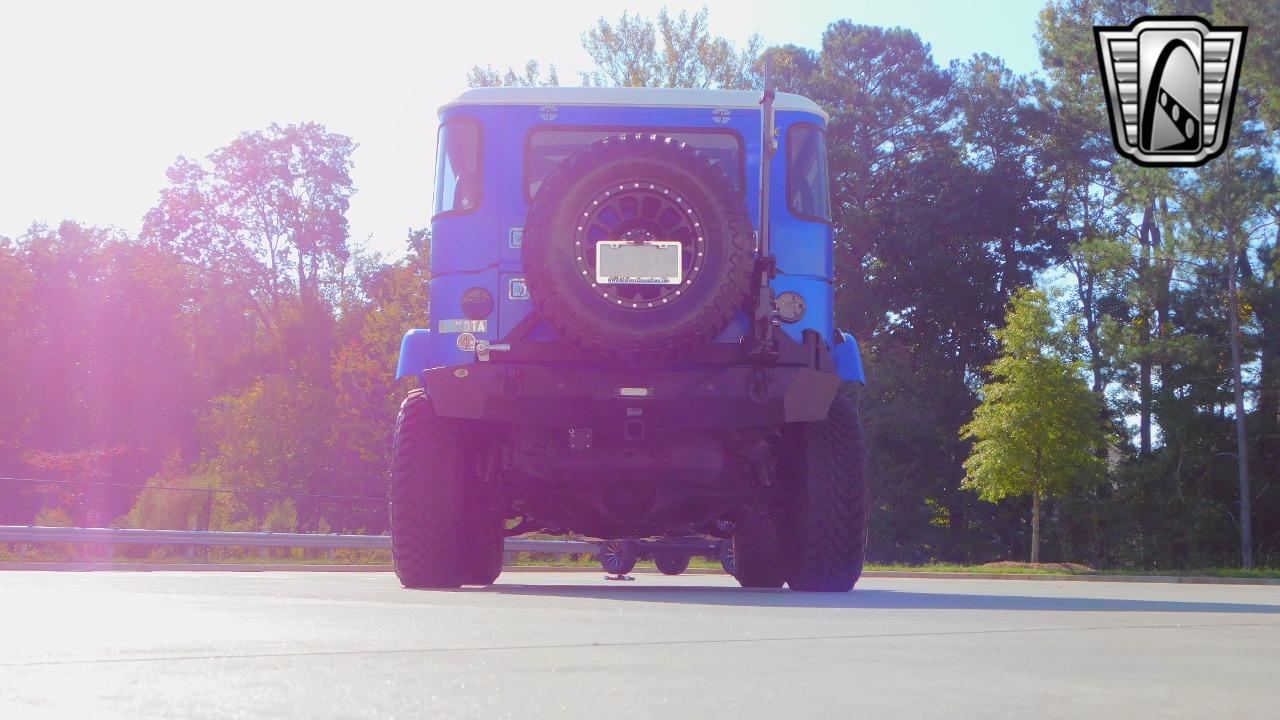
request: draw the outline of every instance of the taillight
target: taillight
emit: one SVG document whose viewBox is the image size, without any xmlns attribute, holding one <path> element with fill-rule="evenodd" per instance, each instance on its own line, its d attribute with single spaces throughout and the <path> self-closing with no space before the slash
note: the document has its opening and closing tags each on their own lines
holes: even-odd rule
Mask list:
<svg viewBox="0 0 1280 720">
<path fill-rule="evenodd" d="M 461 301 L 461 307 L 464 313 L 471 319 L 481 319 L 487 317 L 492 311 L 494 304 L 493 295 L 487 290 L 480 287 L 473 287 L 464 292 Z"/>
</svg>

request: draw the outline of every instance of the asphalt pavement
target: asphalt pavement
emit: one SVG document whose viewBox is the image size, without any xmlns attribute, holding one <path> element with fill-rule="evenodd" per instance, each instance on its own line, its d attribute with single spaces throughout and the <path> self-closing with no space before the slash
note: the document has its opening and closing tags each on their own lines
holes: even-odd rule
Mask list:
<svg viewBox="0 0 1280 720">
<path fill-rule="evenodd" d="M 726 577 L 637 575 L 634 582 L 605 582 L 601 573 L 507 573 L 495 587 L 442 591 L 404 591 L 388 573 L 52 572 L 0 572 L 0 718 L 659 718 L 996 718 L 1280 717 L 1280 586 L 1200 585 L 865 578 L 852 593 L 835 595 L 742 590 Z"/>
</svg>

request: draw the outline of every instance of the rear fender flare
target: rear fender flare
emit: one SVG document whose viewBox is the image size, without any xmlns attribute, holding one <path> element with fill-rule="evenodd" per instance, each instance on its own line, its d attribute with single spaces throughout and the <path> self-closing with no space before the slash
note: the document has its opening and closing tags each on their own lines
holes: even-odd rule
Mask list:
<svg viewBox="0 0 1280 720">
<path fill-rule="evenodd" d="M 406 377 L 419 375 L 428 368 L 430 362 L 431 334 L 430 329 L 411 329 L 403 336 L 400 349 L 396 373 L 396 380 Z"/>
<path fill-rule="evenodd" d="M 848 333 L 838 330 L 835 334 L 835 343 L 831 352 L 836 368 L 837 374 L 842 380 L 856 382 L 865 385 L 866 382 L 859 345 L 854 337 Z"/>
</svg>

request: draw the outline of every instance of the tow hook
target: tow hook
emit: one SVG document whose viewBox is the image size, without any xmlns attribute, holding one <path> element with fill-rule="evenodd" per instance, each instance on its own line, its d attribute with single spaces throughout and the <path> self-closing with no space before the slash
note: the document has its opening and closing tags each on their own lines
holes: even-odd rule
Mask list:
<svg viewBox="0 0 1280 720">
<path fill-rule="evenodd" d="M 477 358 L 480 362 L 488 362 L 490 359 L 489 354 L 492 352 L 507 352 L 511 350 L 511 346 L 506 343 L 491 343 L 481 340 L 477 340 L 475 347 L 475 351 Z"/>
</svg>

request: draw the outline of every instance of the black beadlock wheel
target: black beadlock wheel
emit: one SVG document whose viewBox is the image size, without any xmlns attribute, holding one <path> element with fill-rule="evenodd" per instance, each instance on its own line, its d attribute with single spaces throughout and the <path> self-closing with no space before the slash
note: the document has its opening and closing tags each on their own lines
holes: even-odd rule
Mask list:
<svg viewBox="0 0 1280 720">
<path fill-rule="evenodd" d="M 490 584 L 501 570 L 502 521 L 485 507 L 477 476 L 474 447 L 465 435 L 463 421 L 437 416 L 423 389 L 411 391 L 402 404 L 396 425 L 393 448 L 391 522 L 392 553 L 395 572 L 406 588 L 455 588 L 465 584 Z"/>
<path fill-rule="evenodd" d="M 722 568 L 724 572 L 732 576 L 736 576 L 736 559 L 732 539 L 720 541 L 717 555 Z"/>
<path fill-rule="evenodd" d="M 685 553 L 667 552 L 655 553 L 654 559 L 656 568 L 663 574 L 674 576 L 684 573 L 688 568 L 691 561 L 691 557 Z"/>
<path fill-rule="evenodd" d="M 742 198 L 727 175 L 692 146 L 657 134 L 627 133 L 597 141 L 564 160 L 540 187 L 529 212 L 521 247 L 529 291 L 540 316 L 560 337 L 601 356 L 635 361 L 664 361 L 676 358 L 721 333 L 750 294 L 755 238 Z M 609 241 L 642 243 L 663 242 L 680 244 L 681 271 L 679 284 L 611 284 L 596 276 L 597 244 Z"/>
<path fill-rule="evenodd" d="M 612 575 L 625 575 L 633 570 L 637 561 L 638 554 L 634 542 L 626 540 L 611 540 L 601 544 L 599 552 L 599 560 L 604 570 Z"/>
<path fill-rule="evenodd" d="M 780 457 L 779 478 L 797 489 L 796 511 L 793 517 L 787 564 L 787 582 L 791 589 L 801 591 L 846 592 L 853 588 L 862 573 L 868 536 L 869 495 L 867 489 L 866 456 L 857 410 L 851 398 L 839 394 L 833 402 L 827 420 L 786 426 L 783 431 L 783 451 Z"/>
</svg>

